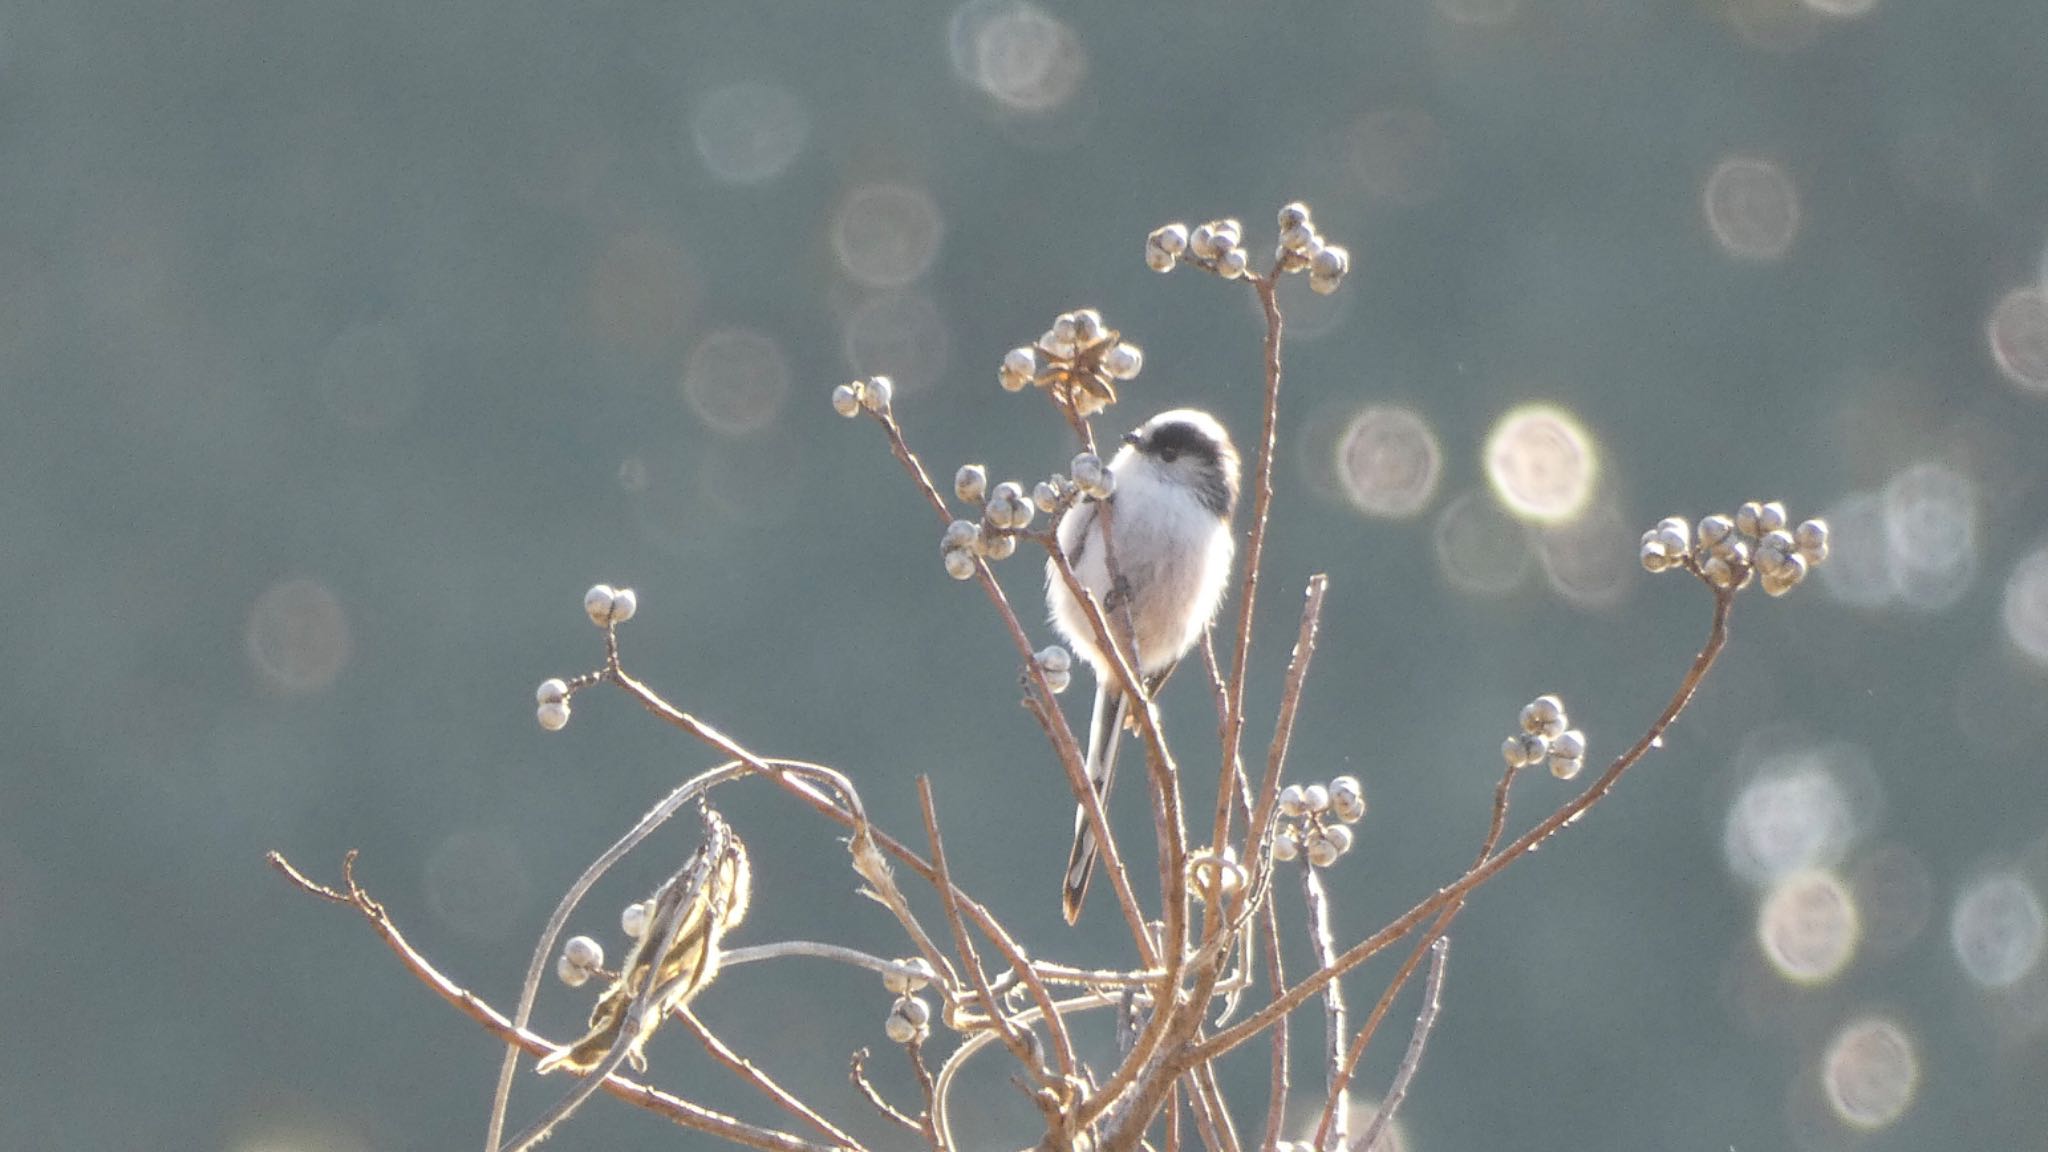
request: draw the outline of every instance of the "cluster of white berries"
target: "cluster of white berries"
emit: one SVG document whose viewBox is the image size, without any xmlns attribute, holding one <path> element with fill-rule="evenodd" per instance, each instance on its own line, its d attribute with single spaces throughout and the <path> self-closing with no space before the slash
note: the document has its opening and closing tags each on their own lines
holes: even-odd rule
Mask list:
<svg viewBox="0 0 2048 1152">
<path fill-rule="evenodd" d="M 990 489 L 985 468 L 978 464 L 966 464 L 957 471 L 954 482 L 955 495 L 964 503 L 981 505 L 981 520 L 956 519 L 949 524 L 941 538 L 941 556 L 949 575 L 958 580 L 971 579 L 976 572 L 976 556 L 1001 561 L 1014 553 L 1017 545 L 1014 533 L 1027 529 L 1035 512 L 1020 483 L 1005 480 Z"/>
<path fill-rule="evenodd" d="M 1132 380 L 1142 371 L 1143 353 L 1137 345 L 1122 341 L 1121 334 L 1107 326 L 1096 309 L 1082 309 L 1060 314 L 1035 344 L 1015 348 L 1006 354 L 999 369 L 999 382 L 1006 391 L 1017 392 L 1034 385 L 1047 390 L 1057 402 L 1086 418 L 1117 402 L 1115 383 Z"/>
<path fill-rule="evenodd" d="M 1175 221 L 1149 233 L 1145 247 L 1145 263 L 1155 271 L 1166 272 L 1181 263 L 1190 263 L 1228 279 L 1239 279 L 1251 271 L 1240 222 L 1229 218 L 1205 222 L 1192 228 Z M 1336 292 L 1349 268 L 1348 251 L 1340 246 L 1326 244 L 1315 228 L 1307 205 L 1292 201 L 1278 212 L 1279 240 L 1276 249 L 1276 267 L 1279 272 L 1308 272 L 1312 289 L 1321 295 Z"/>
<path fill-rule="evenodd" d="M 836 386 L 832 394 L 833 407 L 842 417 L 853 418 L 865 410 L 880 416 L 890 415 L 893 392 L 892 382 L 885 376 L 875 376 L 864 380 L 857 380 Z"/>
<path fill-rule="evenodd" d="M 1584 732 L 1568 728 L 1569 721 L 1561 699 L 1557 695 L 1545 694 L 1525 705 L 1519 717 L 1521 731 L 1508 737 L 1502 745 L 1503 756 L 1511 768 L 1519 769 L 1547 762 L 1552 775 L 1562 780 L 1571 780 L 1583 770 L 1587 747 Z"/>
<path fill-rule="evenodd" d="M 1809 519 L 1791 526 L 1783 503 L 1749 501 L 1740 506 L 1734 516 L 1716 513 L 1699 519 L 1695 534 L 1681 517 L 1668 517 L 1642 536 L 1640 559 L 1646 569 L 1653 573 L 1679 568 L 1690 569 L 1718 590 L 1740 589 L 1756 575 L 1769 596 L 1783 596 L 1829 556 L 1829 527 L 1823 519 Z"/>
<path fill-rule="evenodd" d="M 1115 492 L 1115 476 L 1113 470 L 1094 453 L 1084 452 L 1075 456 L 1070 463 L 1073 485 L 1081 494 L 1097 500 L 1108 499 Z M 1053 480 L 1056 485 L 1062 478 L 1056 475 Z"/>
<path fill-rule="evenodd" d="M 581 987 L 594 976 L 602 972 L 604 961 L 603 947 L 594 939 L 587 936 L 574 936 L 567 941 L 557 963 L 556 972 L 562 983 L 572 988 Z"/>
<path fill-rule="evenodd" d="M 1072 658 L 1068 649 L 1059 645 L 1051 645 L 1034 654 L 1033 662 L 1045 680 L 1049 689 L 1055 694 L 1062 693 L 1070 686 L 1072 674 Z"/>
<path fill-rule="evenodd" d="M 566 682 L 558 678 L 551 678 L 542 682 L 536 692 L 538 724 L 547 731 L 559 731 L 568 723 L 571 714 L 570 703 L 571 694 Z"/>
<path fill-rule="evenodd" d="M 884 974 L 884 987 L 896 996 L 885 1022 L 885 1032 L 893 1043 L 904 1044 L 922 1041 L 928 1037 L 930 1029 L 930 1007 L 918 994 L 933 978 L 933 971 L 929 963 L 920 957 L 897 961 L 899 967 Z"/>
<path fill-rule="evenodd" d="M 631 588 L 616 589 L 604 584 L 596 584 L 588 590 L 584 598 L 585 612 L 598 628 L 609 628 L 630 620 L 637 611 L 637 596 Z"/>
<path fill-rule="evenodd" d="M 1275 831 L 1274 857 L 1287 862 L 1305 854 L 1310 866 L 1326 868 L 1350 850 L 1354 841 L 1350 826 L 1365 816 L 1367 805 L 1362 785 L 1355 776 L 1334 777 L 1328 784 L 1288 785 L 1279 793 L 1278 804 L 1282 818 Z"/>
</svg>

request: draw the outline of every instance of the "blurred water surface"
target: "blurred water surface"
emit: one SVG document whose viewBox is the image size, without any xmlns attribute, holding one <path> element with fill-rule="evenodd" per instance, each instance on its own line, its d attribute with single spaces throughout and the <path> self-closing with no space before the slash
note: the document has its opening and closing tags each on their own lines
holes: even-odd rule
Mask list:
<svg viewBox="0 0 2048 1152">
<path fill-rule="evenodd" d="M 884 824 L 915 830 L 914 775 L 932 774 L 959 876 L 1044 956 L 1119 964 L 1124 940 L 1105 900 L 1069 931 L 1052 899 L 1072 803 L 1015 693 L 1013 658 L 978 594 L 943 577 L 930 518 L 870 427 L 837 420 L 825 394 L 852 373 L 895 372 L 900 415 L 935 471 L 972 458 L 1029 483 L 1072 452 L 1044 405 L 995 388 L 998 359 L 1064 308 L 1096 304 L 1147 354 L 1110 426 L 1183 402 L 1211 407 L 1249 441 L 1257 422 L 1258 324 L 1237 287 L 1144 269 L 1139 241 L 1162 221 L 1237 214 L 1263 246 L 1279 203 L 1302 197 L 1354 263 L 1339 297 L 1283 294 L 1296 313 L 1250 737 L 1265 739 L 1303 580 L 1329 571 L 1332 608 L 1292 761 L 1304 776 L 1360 775 L 1374 807 L 1332 884 L 1340 933 L 1354 940 L 1456 872 L 1482 832 L 1499 742 L 1522 701 L 1561 691 L 1600 759 L 1631 741 L 1675 682 L 1708 617 L 1701 591 L 1633 567 L 1641 528 L 1765 496 L 1836 517 L 1836 563 L 1787 601 L 1742 603 L 1728 660 L 1663 750 L 1592 816 L 1480 895 L 1456 931 L 1442 1027 L 1402 1117 L 1406 1149 L 2022 1148 L 2048 1143 L 2048 966 L 2041 962 L 2048 857 L 2048 351 L 2048 7 L 2030 1 L 1754 0 L 1115 5 L 986 0 L 940 5 L 55 0 L 0 5 L 0 561 L 9 754 L 0 759 L 0 1147 L 317 1152 L 473 1147 L 481 1137 L 493 1046 L 404 974 L 363 926 L 284 887 L 260 862 L 276 846 L 322 878 L 359 846 L 362 878 L 451 976 L 508 1005 L 534 931 L 580 864 L 707 756 L 621 699 L 590 696 L 558 736 L 534 726 L 532 686 L 599 658 L 577 600 L 598 579 L 639 589 L 627 659 L 680 702 L 762 751 L 826 759 L 853 773 Z M 803 961 L 730 973 L 699 1005 L 715 1028 L 878 1147 L 901 1147 L 845 1085 L 846 1053 L 870 1045 L 885 1089 L 908 1094 L 874 982 Z M 832 830 L 747 785 L 720 802 L 759 863 L 747 944 L 802 935 L 901 952 L 882 913 L 858 898 Z M 774 1116 L 679 1037 L 656 1041 L 657 1080 L 745 1117 Z M 600 1102 L 558 1141 L 569 1148 L 706 1148 L 645 1115 Z M 577 928 L 616 940 L 613 916 L 689 851 L 680 828 L 600 890 Z M 1034 1114 L 988 1062 L 963 1127 L 978 1146 L 1021 1143 Z M 1214 763 L 1204 694 L 1184 676 L 1164 703 L 1185 764 Z M 1245 1125 L 1265 1098 L 1263 1054 L 1224 1066 Z M 539 1024 L 569 1036 L 585 999 L 553 988 Z M 1021 558 L 1002 571 L 1035 624 L 1038 572 Z M 1311 1083 L 1318 1024 L 1302 1018 L 1296 1079 Z M 1547 777 L 1523 782 L 1524 816 L 1563 797 Z M 1135 796 L 1117 796 L 1126 844 L 1144 844 Z M 1400 1042 L 1387 1042 L 1362 1077 L 1382 1086 Z"/>
</svg>

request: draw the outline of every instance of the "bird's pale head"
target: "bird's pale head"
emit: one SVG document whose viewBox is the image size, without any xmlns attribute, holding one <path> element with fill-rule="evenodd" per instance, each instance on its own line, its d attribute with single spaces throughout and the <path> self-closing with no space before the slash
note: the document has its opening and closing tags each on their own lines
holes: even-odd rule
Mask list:
<svg viewBox="0 0 2048 1152">
<path fill-rule="evenodd" d="M 1226 429 L 1209 413 L 1196 409 L 1174 409 L 1156 415 L 1123 436 L 1126 452 L 1161 472 L 1163 477 L 1188 486 L 1214 514 L 1226 519 L 1233 514 L 1240 487 L 1240 457 Z"/>
</svg>

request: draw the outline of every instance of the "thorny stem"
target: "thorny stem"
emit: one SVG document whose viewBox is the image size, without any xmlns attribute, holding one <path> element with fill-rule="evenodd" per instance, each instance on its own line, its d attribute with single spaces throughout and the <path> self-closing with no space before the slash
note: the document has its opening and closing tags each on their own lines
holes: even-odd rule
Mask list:
<svg viewBox="0 0 2048 1152">
<path fill-rule="evenodd" d="M 383 906 L 358 885 L 353 876 L 354 850 L 344 856 L 344 891 L 310 880 L 277 851 L 266 854 L 267 863 L 298 888 L 325 901 L 350 907 L 365 919 L 406 968 L 437 994 L 498 1038 L 537 1057 L 557 1051 L 558 1045 L 513 1023 L 480 998 L 452 982 L 407 942 Z M 618 1098 L 659 1115 L 680 1126 L 704 1132 L 767 1152 L 830 1152 L 830 1148 L 786 1133 L 749 1124 L 615 1074 L 601 1080 L 603 1090 Z"/>
<path fill-rule="evenodd" d="M 1728 637 L 1728 621 L 1735 590 L 1714 589 L 1715 607 L 1708 637 L 1671 698 L 1647 730 L 1586 789 L 1505 848 L 1422 901 L 1370 937 L 1339 955 L 1334 964 L 1320 969 L 1235 1026 L 1222 1031 L 1183 1055 L 1182 1065 L 1223 1054 L 1305 1002 L 1309 997 L 1413 930 L 1421 921 L 1484 883 L 1576 819 L 1610 792 L 1618 780 L 1660 740 L 1663 734 L 1684 709 L 1724 648 Z"/>
</svg>

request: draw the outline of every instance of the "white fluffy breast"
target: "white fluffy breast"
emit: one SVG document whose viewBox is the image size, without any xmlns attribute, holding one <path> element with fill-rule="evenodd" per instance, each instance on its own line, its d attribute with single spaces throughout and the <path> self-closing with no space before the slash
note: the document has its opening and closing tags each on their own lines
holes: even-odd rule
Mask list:
<svg viewBox="0 0 2048 1152">
<path fill-rule="evenodd" d="M 1112 462 L 1118 488 L 1109 511 L 1118 570 L 1130 592 L 1128 610 L 1137 643 L 1140 673 L 1150 675 L 1167 669 L 1192 649 L 1220 606 L 1231 566 L 1233 540 L 1229 527 L 1204 505 L 1188 486 L 1168 478 L 1156 463 L 1126 448 Z M 1059 542 L 1084 587 L 1108 608 L 1110 581 L 1099 507 L 1086 503 L 1071 510 L 1060 525 Z M 1071 595 L 1054 566 L 1048 563 L 1048 598 L 1051 620 L 1076 653 L 1096 668 L 1099 678 L 1108 671 L 1083 608 Z M 1120 613 L 1112 613 L 1111 620 L 1121 626 Z"/>
</svg>

